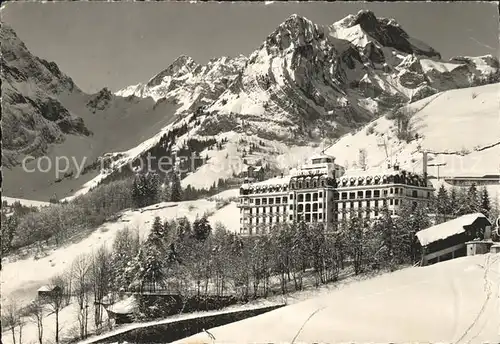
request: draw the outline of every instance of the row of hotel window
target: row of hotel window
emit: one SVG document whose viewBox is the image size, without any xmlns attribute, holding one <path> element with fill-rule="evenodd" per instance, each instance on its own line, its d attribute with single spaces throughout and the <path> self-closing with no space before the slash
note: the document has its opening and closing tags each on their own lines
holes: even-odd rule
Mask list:
<svg viewBox="0 0 500 344">
<path fill-rule="evenodd" d="M 289 210 L 292 211 L 295 209 L 299 212 L 306 211 L 311 211 L 311 207 L 313 212 L 314 211 L 318 211 L 318 209 L 323 209 L 323 203 L 313 203 L 312 205 L 310 204 L 305 204 L 305 208 L 303 204 L 301 204 L 296 205 L 292 204 L 289 205 Z M 245 213 L 248 214 L 253 214 L 253 209 L 255 212 L 255 214 L 259 214 L 259 209 L 262 214 L 266 214 L 266 207 L 255 207 L 257 208 L 253 208 L 245 209 Z M 275 212 L 280 212 L 280 206 L 275 206 Z M 286 212 L 286 206 L 282 206 L 282 212 Z M 269 213 L 273 213 L 273 207 L 269 207 Z"/>
<path fill-rule="evenodd" d="M 390 195 L 403 195 L 403 188 L 389 188 L 391 189 L 379 190 L 373 190 L 373 195 L 371 190 L 353 192 L 342 192 L 340 199 L 345 200 L 372 198 L 380 198 L 381 196 L 386 197 Z M 255 203 L 255 205 L 267 205 L 287 203 L 287 197 L 271 197 L 267 198 L 250 198 L 250 204 Z M 302 202 L 316 201 L 323 196 L 323 192 L 314 192 L 316 193 L 297 194 L 297 202 Z M 412 190 L 411 193 L 406 195 L 414 198 L 418 198 L 418 190 Z M 339 193 L 334 193 L 334 200 L 339 200 Z M 289 198 L 293 201 L 293 194 L 290 194 Z M 430 192 L 427 192 L 427 198 L 430 198 Z M 239 199 L 242 204 L 244 199 Z"/>
<path fill-rule="evenodd" d="M 286 222 L 286 216 L 278 216 L 274 217 L 271 216 L 263 218 L 253 218 L 241 219 L 240 217 L 240 222 L 246 225 L 254 226 L 268 224 L 277 224 L 282 222 Z M 296 218 L 297 222 L 303 219 L 306 222 L 326 221 L 327 219 L 326 214 L 320 213 L 307 213 L 303 214 L 298 214 Z M 330 218 L 330 222 L 338 221 L 343 218 L 349 216 L 349 212 L 334 212 Z M 379 210 L 375 209 L 372 211 L 368 210 L 364 212 L 359 210 L 359 216 L 368 215 L 376 217 L 380 215 Z M 294 215 L 290 214 L 289 216 L 289 221 L 294 221 Z M 395 215 L 396 211 L 394 210 L 390 210 L 391 215 Z"/>
<path fill-rule="evenodd" d="M 389 188 L 391 189 L 377 190 L 373 190 L 373 197 L 372 196 L 372 190 L 361 191 L 353 192 L 342 192 L 340 199 L 344 200 L 349 199 L 366 198 L 377 198 L 381 197 L 380 191 L 383 191 L 383 197 L 387 197 L 389 195 L 404 195 L 403 188 Z M 418 198 L 418 190 L 412 190 L 411 193 L 407 192 L 407 196 L 410 196 L 414 198 Z M 338 192 L 334 194 L 334 199 L 338 200 L 339 198 Z M 427 192 L 427 198 L 430 198 L 430 192 Z M 424 197 L 424 194 L 421 195 Z"/>
<path fill-rule="evenodd" d="M 292 204 L 289 205 L 289 210 L 292 211 L 296 209 L 298 213 L 304 212 L 317 212 L 318 210 L 322 211 L 324 208 L 324 203 L 314 203 L 312 204 L 300 204 L 296 205 Z M 386 200 L 386 199 L 378 200 L 372 201 L 374 208 L 377 208 L 384 205 L 393 205 L 397 206 L 402 204 L 402 199 L 391 199 Z M 266 214 L 266 207 L 259 207 L 255 208 L 245 209 L 245 214 Z M 338 209 L 355 208 L 355 201 L 351 201 L 349 202 L 342 202 L 338 203 Z M 370 208 L 370 201 L 357 201 L 357 208 Z M 278 213 L 280 212 L 280 207 L 283 213 L 287 211 L 286 206 L 275 206 L 275 212 Z M 268 213 L 273 213 L 273 207 L 269 207 Z"/>
<path fill-rule="evenodd" d="M 269 217 L 262 219 L 256 218 L 240 219 L 240 222 L 244 222 L 244 223 L 249 225 L 270 224 L 284 222 L 286 222 L 286 216 L 279 216 L 275 217 L 273 222 L 273 217 Z M 318 213 L 316 214 L 305 214 L 304 217 L 305 222 L 316 221 L 321 221 L 326 220 L 326 216 L 322 213 Z M 293 221 L 293 215 L 289 215 L 289 221 Z"/>
<path fill-rule="evenodd" d="M 250 204 L 255 203 L 255 205 L 269 205 L 285 203 L 288 201 L 286 196 L 282 197 L 278 197 L 260 198 L 250 198 Z M 314 192 L 316 193 L 299 194 L 297 198 L 298 202 L 308 201 L 317 201 L 318 199 L 323 197 L 323 192 Z M 290 194 L 289 198 L 293 201 L 293 194 Z M 244 203 L 243 199 L 240 199 L 240 203 Z"/>
</svg>

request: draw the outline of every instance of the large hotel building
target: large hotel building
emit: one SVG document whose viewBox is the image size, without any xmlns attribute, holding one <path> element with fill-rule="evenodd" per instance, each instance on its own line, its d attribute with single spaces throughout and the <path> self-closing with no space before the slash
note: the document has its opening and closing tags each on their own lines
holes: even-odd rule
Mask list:
<svg viewBox="0 0 500 344">
<path fill-rule="evenodd" d="M 323 222 L 327 227 L 331 227 L 350 213 L 351 209 L 365 216 L 376 217 L 385 203 L 393 215 L 404 202 L 423 203 L 428 204 L 434 188 L 428 183 L 425 168 L 422 175 L 400 170 L 398 165 L 388 166 L 384 169 L 351 171 L 346 172 L 344 168 L 336 164 L 334 157 L 322 154 L 311 158 L 309 163 L 296 170 L 291 171 L 289 175 L 254 183 L 245 182 L 240 189 L 239 203 L 240 213 L 240 235 L 254 235 L 265 234 L 273 225 L 283 222 L 297 222 L 303 220 L 307 223 L 316 222 Z"/>
</svg>

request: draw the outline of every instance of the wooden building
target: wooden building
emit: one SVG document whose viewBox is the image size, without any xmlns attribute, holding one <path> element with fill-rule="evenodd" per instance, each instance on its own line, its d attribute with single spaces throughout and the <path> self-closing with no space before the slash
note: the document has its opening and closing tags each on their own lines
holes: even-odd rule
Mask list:
<svg viewBox="0 0 500 344">
<path fill-rule="evenodd" d="M 40 287 L 37 291 L 37 294 L 39 298 L 44 299 L 50 298 L 61 294 L 62 292 L 62 288 L 56 285 L 57 286 L 44 286 Z"/>
<path fill-rule="evenodd" d="M 426 265 L 467 255 L 466 243 L 473 240 L 481 240 L 485 239 L 485 232 L 489 231 L 491 227 L 491 222 L 482 213 L 475 213 L 462 216 L 452 220 L 428 228 L 415 233 L 422 248 L 422 265 Z"/>
</svg>

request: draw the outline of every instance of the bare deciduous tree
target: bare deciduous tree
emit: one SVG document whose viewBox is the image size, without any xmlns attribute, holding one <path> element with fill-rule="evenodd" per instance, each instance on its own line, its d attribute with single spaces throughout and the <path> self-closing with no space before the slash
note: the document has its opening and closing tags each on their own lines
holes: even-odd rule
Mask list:
<svg viewBox="0 0 500 344">
<path fill-rule="evenodd" d="M 98 328 L 102 325 L 103 309 L 103 298 L 110 292 L 112 281 L 112 275 L 111 256 L 109 252 L 108 252 L 103 245 L 92 257 L 91 274 L 91 281 L 94 298 L 94 323 L 96 328 Z"/>
<path fill-rule="evenodd" d="M 2 305 L 1 323 L 3 328 L 11 332 L 12 336 L 13 344 L 16 344 L 16 337 L 15 333 L 16 329 L 20 325 L 21 321 L 20 316 L 20 310 L 18 305 L 15 300 L 10 300 Z"/>
<path fill-rule="evenodd" d="M 39 300 L 34 300 L 28 307 L 26 311 L 31 321 L 37 325 L 38 337 L 39 344 L 43 344 L 43 332 L 44 328 L 43 327 L 44 308 L 42 302 Z"/>
<path fill-rule="evenodd" d="M 80 335 L 81 339 L 85 338 L 87 334 L 89 305 L 90 299 L 91 283 L 90 279 L 91 259 L 85 255 L 81 255 L 74 260 L 71 269 L 71 273 L 74 283 L 74 292 L 79 307 L 78 312 L 78 320 L 80 327 Z"/>
<path fill-rule="evenodd" d="M 59 315 L 61 310 L 64 306 L 65 295 L 67 292 L 65 282 L 65 278 L 61 275 L 54 277 L 51 281 L 50 286 L 53 288 L 58 287 L 51 293 L 47 299 L 48 305 L 55 314 L 55 343 L 58 344 L 59 342 Z"/>
</svg>

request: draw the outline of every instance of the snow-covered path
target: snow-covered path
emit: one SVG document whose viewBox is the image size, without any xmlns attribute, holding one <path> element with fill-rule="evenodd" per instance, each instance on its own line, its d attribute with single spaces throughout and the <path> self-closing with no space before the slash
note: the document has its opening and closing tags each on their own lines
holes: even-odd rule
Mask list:
<svg viewBox="0 0 500 344">
<path fill-rule="evenodd" d="M 500 272 L 500 255 L 486 255 L 460 258 L 423 268 L 409 268 L 375 278 L 352 284 L 319 297 L 292 305 L 252 318 L 209 330 L 219 343 L 236 342 L 240 343 L 265 342 L 311 343 L 316 342 L 350 342 L 363 343 L 368 342 L 419 343 L 438 342 L 469 343 L 500 342 L 500 315 L 499 302 Z M 190 343 L 209 339 L 202 333 L 177 342 Z"/>
</svg>

